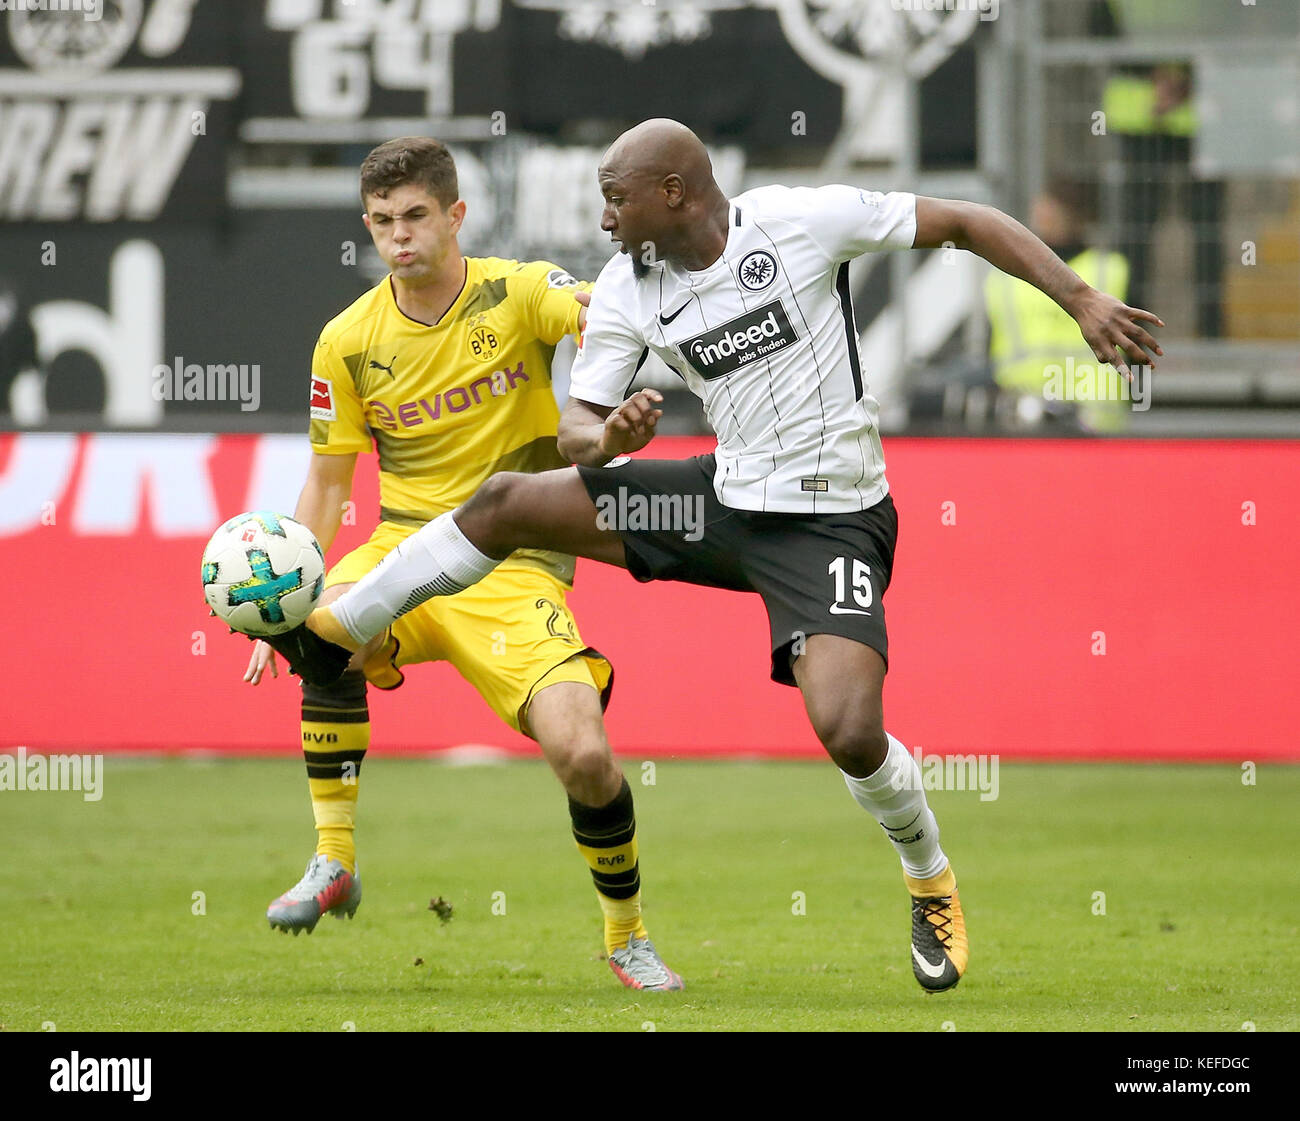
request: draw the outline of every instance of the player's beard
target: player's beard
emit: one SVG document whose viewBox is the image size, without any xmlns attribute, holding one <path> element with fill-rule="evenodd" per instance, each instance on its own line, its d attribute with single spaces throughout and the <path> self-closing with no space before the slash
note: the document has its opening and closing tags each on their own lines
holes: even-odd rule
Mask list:
<svg viewBox="0 0 1300 1121">
<path fill-rule="evenodd" d="M 646 262 L 643 256 L 635 254 L 630 254 L 632 266 L 635 278 L 639 280 L 645 278 L 648 274 L 650 270 L 650 266 Z"/>
</svg>

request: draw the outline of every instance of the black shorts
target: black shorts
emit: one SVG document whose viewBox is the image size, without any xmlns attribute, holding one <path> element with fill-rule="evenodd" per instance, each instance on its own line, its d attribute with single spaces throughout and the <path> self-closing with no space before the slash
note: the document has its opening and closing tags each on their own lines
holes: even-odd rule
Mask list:
<svg viewBox="0 0 1300 1121">
<path fill-rule="evenodd" d="M 638 581 L 671 580 L 760 594 L 770 617 L 773 681 L 793 686 L 792 657 L 802 653 L 802 643 L 812 634 L 831 634 L 862 642 L 887 659 L 887 637 L 882 599 L 890 581 L 897 533 L 897 514 L 889 494 L 868 510 L 820 515 L 748 512 L 725 507 L 717 500 L 713 487 L 715 456 L 707 455 L 684 460 L 628 460 L 614 467 L 577 468 L 597 509 L 600 525 L 620 532 L 629 570 Z"/>
</svg>

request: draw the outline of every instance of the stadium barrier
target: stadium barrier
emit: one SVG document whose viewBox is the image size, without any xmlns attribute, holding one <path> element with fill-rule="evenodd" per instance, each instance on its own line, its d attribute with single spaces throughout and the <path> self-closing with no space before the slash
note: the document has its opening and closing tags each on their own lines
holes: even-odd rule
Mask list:
<svg viewBox="0 0 1300 1121">
<path fill-rule="evenodd" d="M 886 688 L 887 725 L 896 735 L 929 755 L 966 753 L 1014 758 L 1259 761 L 1300 760 L 1292 676 L 1300 610 L 1290 566 L 1300 554 L 1300 446 L 1287 442 L 894 440 L 885 446 L 902 532 L 888 608 L 892 665 Z M 241 682 L 250 646 L 208 617 L 200 590 L 199 557 L 209 532 L 227 516 L 251 508 L 293 509 L 309 452 L 302 436 L 0 434 L 0 563 L 9 639 L 4 645 L 0 747 L 48 751 L 294 753 L 299 732 L 296 682 L 283 676 L 254 688 Z M 608 727 L 617 750 L 628 757 L 700 756 L 815 757 L 820 753 L 795 691 L 770 683 L 766 617 L 757 597 L 673 584 L 638 585 L 618 570 L 583 561 L 572 600 L 585 640 L 611 657 L 618 671 Z M 467 744 L 530 753 L 533 745 L 503 727 L 447 666 L 419 666 L 393 695 L 372 694 L 374 746 L 379 753 L 422 753 Z M 330 558 L 365 538 L 377 508 L 373 466 L 361 463 L 356 508 Z M 710 449 L 707 440 L 662 437 L 650 450 L 676 458 Z"/>
</svg>

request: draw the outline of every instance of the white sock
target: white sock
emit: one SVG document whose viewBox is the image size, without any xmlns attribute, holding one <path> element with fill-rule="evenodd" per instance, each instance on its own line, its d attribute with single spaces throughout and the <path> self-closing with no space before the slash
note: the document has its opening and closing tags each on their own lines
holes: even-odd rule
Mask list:
<svg viewBox="0 0 1300 1121">
<path fill-rule="evenodd" d="M 447 512 L 428 523 L 385 556 L 380 563 L 330 606 L 336 618 L 353 639 L 361 644 L 381 633 L 396 619 L 434 596 L 454 594 L 477 582 L 492 571 L 500 562 L 481 553 L 461 532 L 451 513 Z"/>
<path fill-rule="evenodd" d="M 939 845 L 939 831 L 936 820 L 926 801 L 918 764 L 900 741 L 886 732 L 889 747 L 885 760 L 876 772 L 864 778 L 857 778 L 841 772 L 851 793 L 860 806 L 878 821 L 895 847 L 907 875 L 920 879 L 932 877 L 943 871 L 948 862 Z"/>
</svg>

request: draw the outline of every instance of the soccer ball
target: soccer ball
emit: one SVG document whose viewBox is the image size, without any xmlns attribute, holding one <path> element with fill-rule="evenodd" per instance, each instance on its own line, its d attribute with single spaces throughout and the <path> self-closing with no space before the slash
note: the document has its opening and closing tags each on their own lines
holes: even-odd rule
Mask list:
<svg viewBox="0 0 1300 1121">
<path fill-rule="evenodd" d="M 259 637 L 284 633 L 303 623 L 318 602 L 324 587 L 325 565 L 322 551 L 310 529 L 288 517 L 261 510 L 237 515 L 218 528 L 206 546 L 201 563 L 205 599 L 215 615 L 246 636 Z"/>
</svg>

